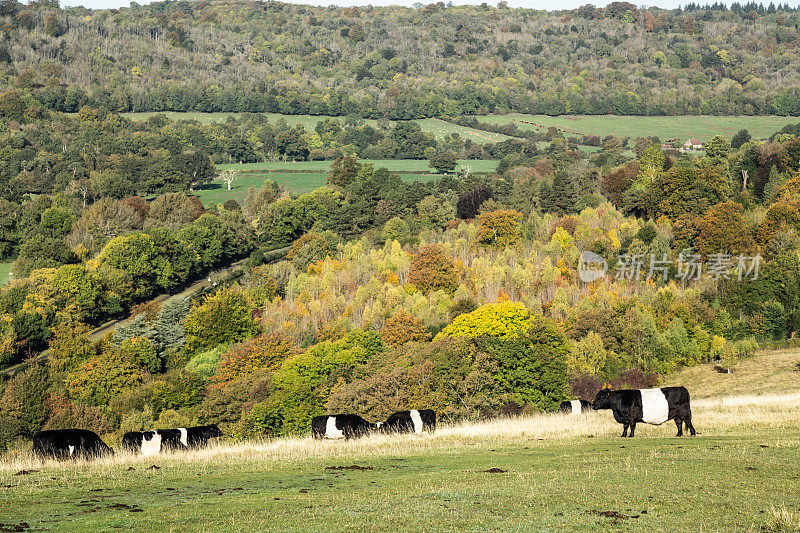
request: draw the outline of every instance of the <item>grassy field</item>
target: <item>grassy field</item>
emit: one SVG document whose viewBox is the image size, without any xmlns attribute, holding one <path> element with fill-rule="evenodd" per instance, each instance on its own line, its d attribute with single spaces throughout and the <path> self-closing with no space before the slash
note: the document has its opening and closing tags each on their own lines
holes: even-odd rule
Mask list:
<svg viewBox="0 0 800 533">
<path fill-rule="evenodd" d="M 204 204 L 221 203 L 228 199 L 242 200 L 246 198 L 248 190 L 251 186 L 260 187 L 266 179 L 274 180 L 286 189 L 295 194 L 307 192 L 324 185 L 332 161 L 306 161 L 302 162 L 275 162 L 244 164 L 218 165 L 220 169 L 234 169 L 239 171 L 237 179 L 232 185 L 232 189 L 228 192 L 226 183 L 218 181 L 203 185 L 194 191 Z M 397 173 L 406 181 L 433 181 L 439 179 L 443 176 L 431 173 L 432 169 L 428 165 L 428 160 L 362 160 L 378 167 L 385 167 Z M 458 170 L 468 165 L 474 172 L 494 172 L 497 161 L 481 160 L 460 160 Z"/>
<path fill-rule="evenodd" d="M 0 262 L 0 286 L 4 285 L 10 281 L 11 277 L 9 274 L 11 272 L 13 261 L 6 262 Z"/>
<path fill-rule="evenodd" d="M 716 135 L 724 135 L 730 137 L 741 129 L 747 129 L 755 139 L 768 137 L 788 124 L 796 124 L 800 120 L 795 117 L 763 116 L 737 116 L 729 117 L 707 116 L 684 116 L 650 117 L 602 115 L 594 116 L 556 116 L 516 114 L 476 116 L 482 122 L 498 124 L 516 123 L 520 129 L 545 132 L 547 128 L 553 126 L 563 129 L 570 135 L 580 134 L 604 136 L 610 134 L 620 137 L 636 137 L 657 136 L 663 140 L 678 138 L 684 141 L 691 137 L 695 137 L 702 141 L 706 141 Z"/>
<path fill-rule="evenodd" d="M 438 138 L 442 138 L 456 132 L 464 139 L 470 139 L 474 142 L 481 144 L 488 142 L 497 142 L 512 138 L 505 135 L 474 129 L 453 124 L 439 119 L 432 118 L 417 120 L 423 131 L 431 132 Z M 237 117 L 242 113 L 164 112 L 167 117 L 173 120 L 197 120 L 202 123 L 225 122 L 230 116 Z M 313 131 L 317 123 L 327 118 L 332 118 L 341 121 L 344 117 L 334 117 L 303 115 L 286 115 L 271 113 L 265 113 L 270 123 L 274 124 L 279 118 L 283 118 L 290 126 L 302 124 L 307 131 Z M 143 120 L 158 113 L 152 112 L 142 112 L 140 113 L 124 113 L 127 117 L 136 120 Z M 364 120 L 368 124 L 375 125 L 378 120 Z"/>
<path fill-rule="evenodd" d="M 333 161 L 306 161 L 290 162 L 272 162 L 237 164 L 222 164 L 217 167 L 221 169 L 227 169 L 232 168 L 243 172 L 248 171 L 276 171 L 280 170 L 328 172 Z M 429 165 L 429 160 L 414 160 L 410 159 L 396 160 L 389 159 L 375 160 L 362 160 L 361 163 L 370 163 L 376 167 L 383 167 L 394 172 L 433 172 Z M 457 170 L 469 165 L 473 172 L 494 172 L 497 166 L 497 160 L 459 160 Z"/>
<path fill-rule="evenodd" d="M 674 438 L 675 425 L 640 426 L 634 439 L 619 439 L 620 427 L 607 411 L 574 416 L 552 414 L 441 426 L 434 435 L 375 436 L 347 442 L 294 438 L 220 445 L 201 451 L 146 458 L 122 455 L 93 463 L 39 464 L 23 454 L 6 458 L 0 465 L 0 524 L 8 528 L 25 523 L 31 529 L 82 531 L 140 528 L 161 524 L 175 531 L 308 531 L 370 530 L 375 531 L 485 530 L 550 531 L 797 531 L 800 526 L 800 462 L 796 461 L 800 437 L 800 392 L 786 381 L 789 393 L 759 394 L 774 387 L 750 389 L 748 396 L 718 396 L 693 400 L 694 423 L 700 434 L 693 438 Z M 691 391 L 696 387 L 688 379 L 702 378 L 708 391 L 725 384 L 739 387 L 750 381 L 746 368 L 728 375 L 718 374 L 709 365 L 681 377 Z M 800 358 L 800 351 L 758 355 L 750 361 L 758 367 Z"/>
</svg>

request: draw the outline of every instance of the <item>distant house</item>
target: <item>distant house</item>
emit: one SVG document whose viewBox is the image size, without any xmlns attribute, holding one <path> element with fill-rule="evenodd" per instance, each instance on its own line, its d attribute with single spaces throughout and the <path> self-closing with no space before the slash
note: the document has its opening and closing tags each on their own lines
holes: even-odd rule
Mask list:
<svg viewBox="0 0 800 533">
<path fill-rule="evenodd" d="M 703 144 L 696 138 L 692 137 L 683 144 L 683 150 L 699 150 L 703 148 Z"/>
</svg>

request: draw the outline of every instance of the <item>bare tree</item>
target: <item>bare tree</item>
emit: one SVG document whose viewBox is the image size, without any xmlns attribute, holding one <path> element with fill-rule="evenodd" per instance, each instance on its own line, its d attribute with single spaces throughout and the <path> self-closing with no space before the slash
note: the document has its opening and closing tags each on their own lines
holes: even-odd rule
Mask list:
<svg viewBox="0 0 800 533">
<path fill-rule="evenodd" d="M 227 184 L 227 190 L 231 191 L 231 186 L 233 181 L 237 179 L 237 171 L 232 169 L 226 169 L 221 172 L 218 178 L 219 179 Z"/>
</svg>

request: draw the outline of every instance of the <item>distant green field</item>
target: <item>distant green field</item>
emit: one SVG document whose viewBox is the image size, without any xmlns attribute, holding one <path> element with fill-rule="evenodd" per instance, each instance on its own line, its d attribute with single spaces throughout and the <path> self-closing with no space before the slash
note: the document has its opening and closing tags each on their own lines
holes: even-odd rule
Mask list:
<svg viewBox="0 0 800 533">
<path fill-rule="evenodd" d="M 245 200 L 250 186 L 261 187 L 266 179 L 274 180 L 286 189 L 295 194 L 304 193 L 325 185 L 331 161 L 312 161 L 310 162 L 264 163 L 236 165 L 218 165 L 222 169 L 234 168 L 241 171 L 229 192 L 224 182 L 216 181 L 198 188 L 194 191 L 204 204 L 221 203 L 228 199 Z M 427 182 L 440 179 L 443 175 L 432 173 L 427 161 L 397 160 L 370 161 L 376 163 L 376 167 L 388 167 L 399 174 L 402 179 L 408 182 L 420 181 Z M 475 161 L 461 161 L 465 165 L 469 165 L 476 172 L 487 172 L 495 170 L 496 162 L 479 160 Z"/>
<path fill-rule="evenodd" d="M 706 141 L 716 135 L 732 136 L 741 129 L 747 129 L 754 138 L 766 138 L 787 125 L 799 123 L 797 118 L 774 116 L 678 116 L 654 117 L 599 115 L 595 116 L 557 116 L 516 114 L 477 116 L 478 121 L 496 124 L 516 123 L 520 129 L 545 132 L 551 125 L 565 130 L 568 135 L 593 135 L 604 136 L 609 134 L 621 137 L 636 137 L 657 136 L 663 140 L 678 138 L 684 141 L 691 137 L 695 137 L 702 141 Z"/>
<path fill-rule="evenodd" d="M 8 262 L 4 262 L 0 263 L 0 286 L 4 285 L 10 281 L 11 276 L 9 276 L 13 264 L 13 260 Z"/>
<path fill-rule="evenodd" d="M 512 138 L 505 135 L 478 130 L 453 124 L 439 119 L 432 118 L 417 120 L 423 131 L 432 132 L 438 139 L 457 132 L 462 138 L 471 140 L 476 143 L 481 144 L 488 142 L 497 142 Z M 202 123 L 223 122 L 230 116 L 238 116 L 242 114 L 226 112 L 214 113 L 186 112 L 162 112 L 169 118 L 173 120 L 197 120 Z M 302 124 L 307 131 L 313 130 L 317 123 L 327 118 L 342 120 L 343 117 L 334 117 L 303 115 L 284 115 L 272 113 L 265 113 L 270 123 L 274 124 L 279 118 L 283 118 L 291 126 Z M 143 112 L 139 113 L 125 113 L 127 117 L 136 120 L 144 120 L 153 115 L 158 114 L 154 112 Z M 375 125 L 376 120 L 365 120 L 364 122 Z"/>
<path fill-rule="evenodd" d="M 326 172 L 330 169 L 331 161 L 303 161 L 301 162 L 273 162 L 238 164 L 227 164 L 217 165 L 221 169 L 235 169 L 243 172 L 256 171 L 275 171 L 284 170 L 318 172 Z M 428 160 L 397 160 L 386 159 L 382 160 L 360 160 L 361 163 L 372 163 L 376 168 L 383 167 L 394 172 L 432 172 Z M 497 164 L 496 160 L 459 160 L 457 170 L 467 166 L 474 172 L 486 173 L 495 171 Z"/>
</svg>

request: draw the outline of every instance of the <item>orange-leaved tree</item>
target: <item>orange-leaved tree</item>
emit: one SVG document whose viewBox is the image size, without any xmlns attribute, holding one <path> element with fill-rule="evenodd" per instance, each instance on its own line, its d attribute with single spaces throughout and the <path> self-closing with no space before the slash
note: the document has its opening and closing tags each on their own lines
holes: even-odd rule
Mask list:
<svg viewBox="0 0 800 533">
<path fill-rule="evenodd" d="M 441 289 L 451 294 L 458 288 L 458 276 L 452 260 L 444 247 L 438 244 L 427 244 L 421 248 L 411 261 L 409 273 L 409 281 L 424 293 Z"/>
</svg>

